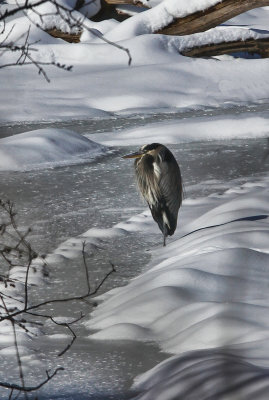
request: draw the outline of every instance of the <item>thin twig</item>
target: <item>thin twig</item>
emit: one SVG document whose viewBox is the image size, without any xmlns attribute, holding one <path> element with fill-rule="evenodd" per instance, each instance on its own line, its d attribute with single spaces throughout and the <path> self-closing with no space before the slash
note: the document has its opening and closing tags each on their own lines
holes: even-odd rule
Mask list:
<svg viewBox="0 0 269 400">
<path fill-rule="evenodd" d="M 111 268 L 97 285 L 94 290 L 91 288 L 89 272 L 86 257 L 86 243 L 82 243 L 82 250 L 83 262 L 87 287 L 84 294 L 60 299 L 47 300 L 33 305 L 29 305 L 28 296 L 28 282 L 30 270 L 33 261 L 38 255 L 33 249 L 27 239 L 30 232 L 29 228 L 25 233 L 21 232 L 16 223 L 16 214 L 13 203 L 9 201 L 4 202 L 0 198 L 0 207 L 7 215 L 10 221 L 0 226 L 0 235 L 3 239 L 0 248 L 0 253 L 9 268 L 18 264 L 26 268 L 23 282 L 0 275 L 0 280 L 6 287 L 9 285 L 15 286 L 17 282 L 24 283 L 24 302 L 13 297 L 0 292 L 0 299 L 2 300 L 0 322 L 7 320 L 11 322 L 14 339 L 14 345 L 16 349 L 17 362 L 21 385 L 0 381 L 0 387 L 4 387 L 10 390 L 9 398 L 14 400 L 14 393 L 17 398 L 22 392 L 27 400 L 27 392 L 33 391 L 38 389 L 44 385 L 55 376 L 58 371 L 63 370 L 63 368 L 56 369 L 51 375 L 47 372 L 47 378 L 37 385 L 28 387 L 26 386 L 23 372 L 23 368 L 20 356 L 16 330 L 17 326 L 24 330 L 27 333 L 36 334 L 30 330 L 27 325 L 28 321 L 23 316 L 28 316 L 44 318 L 49 319 L 55 324 L 67 328 L 71 335 L 71 340 L 66 346 L 57 356 L 61 356 L 70 349 L 77 337 L 76 332 L 71 326 L 84 318 L 83 314 L 69 322 L 58 322 L 52 315 L 36 312 L 40 307 L 57 303 L 65 303 L 69 301 L 81 301 L 86 302 L 89 298 L 97 293 L 111 274 L 115 271 L 115 266 L 110 262 Z M 8 308 L 5 302 L 5 298 L 10 298 L 24 304 L 19 310 L 18 307 Z M 34 320 L 34 324 L 42 324 Z M 7 237 L 8 245 L 4 244 Z M 16 259 L 23 261 L 15 263 Z M 20 320 L 17 316 L 21 316 Z"/>
<path fill-rule="evenodd" d="M 24 390 L 25 386 L 24 376 L 23 373 L 22 364 L 19 351 L 17 337 L 15 325 L 14 320 L 12 317 L 10 320 L 12 327 L 14 340 L 14 344 L 16 353 L 17 360 L 19 371 L 19 375 L 20 377 L 22 390 Z M 7 314 L 9 315 L 9 311 L 7 307 L 3 298 L 1 296 L 1 299 Z M 26 400 L 28 399 L 27 393 L 25 391 L 24 395 Z"/>
<path fill-rule="evenodd" d="M 82 244 L 82 248 L 83 264 L 85 269 L 86 279 L 88 289 L 88 293 L 89 295 L 91 291 L 90 287 L 90 283 L 88 269 L 86 259 L 86 255 L 85 250 L 86 242 L 85 240 Z"/>
<path fill-rule="evenodd" d="M 24 388 L 19 385 L 15 384 L 11 384 L 7 382 L 1 382 L 0 380 L 0 386 L 8 389 L 19 390 L 19 391 L 30 392 L 35 391 L 39 389 L 52 379 L 59 371 L 63 371 L 65 369 L 62 367 L 58 367 L 50 376 L 47 370 L 47 378 L 36 386 L 25 386 Z"/>
<path fill-rule="evenodd" d="M 78 296 L 74 296 L 66 298 L 58 299 L 47 300 L 31 306 L 28 306 L 27 310 L 24 309 L 14 312 L 11 316 L 13 318 L 16 316 L 32 310 L 34 310 L 43 306 L 50 304 L 66 302 L 71 301 L 80 301 L 84 300 L 88 297 L 95 295 L 100 289 L 108 278 L 112 273 L 117 272 L 114 266 L 115 265 L 110 262 L 110 264 L 112 268 L 111 269 L 104 277 L 101 281 L 91 293 L 87 293 L 83 295 Z M 0 318 L 0 322 L 4 320 L 6 320 L 10 318 L 10 316 L 2 316 Z"/>
<path fill-rule="evenodd" d="M 77 336 L 73 330 L 70 326 L 71 325 L 81 320 L 84 316 L 81 312 L 81 315 L 77 318 L 75 319 L 70 322 L 59 322 L 55 320 L 56 319 L 51 316 L 52 315 L 40 314 L 27 311 L 27 314 L 38 317 L 41 317 L 49 319 L 56 325 L 65 327 L 70 331 L 72 335 L 72 339 L 70 343 L 57 355 L 60 356 L 61 356 L 70 349 L 77 337 Z"/>
</svg>

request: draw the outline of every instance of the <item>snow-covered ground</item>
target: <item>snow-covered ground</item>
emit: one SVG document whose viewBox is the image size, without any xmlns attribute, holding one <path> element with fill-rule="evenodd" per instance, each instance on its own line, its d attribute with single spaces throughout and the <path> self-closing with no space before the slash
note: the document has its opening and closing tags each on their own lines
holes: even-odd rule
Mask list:
<svg viewBox="0 0 269 400">
<path fill-rule="evenodd" d="M 24 44 L 29 27 L 29 42 L 34 43 L 31 55 L 39 62 L 57 62 L 73 67 L 72 71 L 64 71 L 53 66 L 43 66 L 50 80 L 50 84 L 40 77 L 36 66 L 23 66 L 17 74 L 16 67 L 2 68 L 0 76 L 1 91 L 6 94 L 0 100 L 0 121 L 10 121 L 57 120 L 76 118 L 103 117 L 108 113 L 123 110 L 135 111 L 144 109 L 177 108 L 198 108 L 206 106 L 217 107 L 232 104 L 241 104 L 257 102 L 268 102 L 268 59 L 236 59 L 229 57 L 225 60 L 207 59 L 193 59 L 181 56 L 180 51 L 191 46 L 214 42 L 253 38 L 264 38 L 269 36 L 268 21 L 269 6 L 251 11 L 223 25 L 202 33 L 180 37 L 151 34 L 156 24 L 163 24 L 168 16 L 183 14 L 188 10 L 177 9 L 176 2 L 167 0 L 147 11 L 134 16 L 121 23 L 114 20 L 94 22 L 88 19 L 83 20 L 83 31 L 80 44 L 72 44 L 53 38 L 39 28 L 25 16 L 9 21 L 0 37 L 0 41 L 4 40 L 4 44 L 13 43 Z M 17 60 L 19 55 L 6 50 L 1 56 L 1 65 Z M 128 56 L 125 51 L 102 41 L 102 36 L 129 50 L 133 62 L 128 67 Z M 76 19 L 86 18 L 81 13 L 75 12 L 71 15 Z M 193 1 L 188 7 L 198 8 L 201 2 Z M 202 2 L 202 8 L 211 2 L 207 0 Z M 52 26 L 46 26 L 46 16 L 42 20 L 46 29 Z M 60 28 L 63 21 L 59 20 L 56 24 Z M 169 7 L 173 7 L 173 13 L 169 12 Z"/>
</svg>

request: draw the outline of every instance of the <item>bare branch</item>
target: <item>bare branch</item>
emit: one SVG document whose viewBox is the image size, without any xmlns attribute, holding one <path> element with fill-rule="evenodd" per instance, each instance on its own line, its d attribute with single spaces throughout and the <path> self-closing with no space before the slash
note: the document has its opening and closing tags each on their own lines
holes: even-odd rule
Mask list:
<svg viewBox="0 0 269 400">
<path fill-rule="evenodd" d="M 13 16 L 22 11 L 26 10 L 31 9 L 47 2 L 49 2 L 52 0 L 40 0 L 35 3 L 31 3 L 29 4 L 27 0 L 23 5 L 19 6 L 19 5 L 15 8 L 11 10 L 7 10 L 3 13 L 0 13 L 0 21 L 5 21 L 8 17 Z"/>
<path fill-rule="evenodd" d="M 70 343 L 57 355 L 60 356 L 61 356 L 70 349 L 77 337 L 77 336 L 73 330 L 70 325 L 71 325 L 81 320 L 84 316 L 81 312 L 81 314 L 79 317 L 70 322 L 62 322 L 62 323 L 57 321 L 50 315 L 36 313 L 28 311 L 26 313 L 33 316 L 38 317 L 46 318 L 51 320 L 56 325 L 65 327 L 70 331 L 72 335 L 72 339 Z"/>
<path fill-rule="evenodd" d="M 9 268 L 16 265 L 16 260 L 23 257 L 25 270 L 24 287 L 24 296 L 23 307 L 18 309 L 17 307 L 7 309 L 4 298 L 8 295 L 0 292 L 1 299 L 3 304 L 2 308 L 5 312 L 0 317 L 0 322 L 8 319 L 12 325 L 14 340 L 14 346 L 16 347 L 17 361 L 20 373 L 21 385 L 13 385 L 1 382 L 0 385 L 12 389 L 11 397 L 14 390 L 25 393 L 35 389 L 31 388 L 25 389 L 25 385 L 20 357 L 18 347 L 16 333 L 16 325 L 28 333 L 33 334 L 27 327 L 27 321 L 25 318 L 17 319 L 22 315 L 49 319 L 56 325 L 67 328 L 71 335 L 71 340 L 66 346 L 57 356 L 61 356 L 70 349 L 77 337 L 75 330 L 70 326 L 84 318 L 82 313 L 75 319 L 69 322 L 58 322 L 53 315 L 36 312 L 34 311 L 46 305 L 50 305 L 54 303 L 73 301 L 80 301 L 87 302 L 88 298 L 98 293 L 98 292 L 108 278 L 115 270 L 114 264 L 110 262 L 111 268 L 97 285 L 93 291 L 91 288 L 88 267 L 86 259 L 85 242 L 82 245 L 82 253 L 85 276 L 87 285 L 85 294 L 66 298 L 47 300 L 34 305 L 29 305 L 28 298 L 28 282 L 30 269 L 32 262 L 38 255 L 32 248 L 27 238 L 31 230 L 29 229 L 25 232 L 20 231 L 15 220 L 16 214 L 13 203 L 9 201 L 4 202 L 0 198 L 0 206 L 5 212 L 8 215 L 9 219 L 6 223 L 2 223 L 0 231 L 12 241 L 8 247 L 3 243 L 0 251 Z M 1 279 L 6 285 L 15 285 L 18 281 L 7 277 Z M 28 322 L 42 325 L 39 321 Z M 41 385 L 45 384 L 48 380 L 41 382 Z M 47 380 L 53 377 L 48 375 Z M 47 265 L 44 260 L 43 267 Z M 13 300 L 18 301 L 14 296 Z M 4 254 L 7 251 L 8 256 Z"/>
<path fill-rule="evenodd" d="M 11 318 L 10 321 L 12 326 L 14 341 L 14 345 L 16 353 L 17 360 L 19 371 L 20 381 L 21 379 L 22 390 L 24 391 L 25 385 L 24 377 L 23 372 L 21 360 L 18 346 L 16 330 L 15 325 L 13 318 Z M 6 311 L 7 315 L 9 315 L 9 311 L 7 307 L 3 298 L 1 297 L 2 302 Z M 25 391 L 24 393 L 25 395 L 26 400 L 29 399 Z"/>
<path fill-rule="evenodd" d="M 59 367 L 50 375 L 47 370 L 47 378 L 36 386 L 26 386 L 22 387 L 19 385 L 15 384 L 11 384 L 7 382 L 0 382 L 0 386 L 5 388 L 13 390 L 17 390 L 21 392 L 23 391 L 26 392 L 31 392 L 35 391 L 39 389 L 51 380 L 59 371 L 63 371 L 64 369 L 63 367 Z"/>
<path fill-rule="evenodd" d="M 85 240 L 82 244 L 82 249 L 83 263 L 85 270 L 86 279 L 88 291 L 88 293 L 89 295 L 91 291 L 90 287 L 90 283 L 88 269 L 86 260 L 86 256 L 85 249 L 86 243 Z"/>
</svg>

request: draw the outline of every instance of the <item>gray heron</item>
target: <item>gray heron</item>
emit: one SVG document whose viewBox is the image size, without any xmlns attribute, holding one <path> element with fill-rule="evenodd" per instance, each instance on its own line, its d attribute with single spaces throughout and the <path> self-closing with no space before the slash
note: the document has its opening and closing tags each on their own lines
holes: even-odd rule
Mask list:
<svg viewBox="0 0 269 400">
<path fill-rule="evenodd" d="M 134 164 L 137 183 L 141 193 L 147 202 L 151 211 L 153 219 L 156 221 L 163 235 L 163 245 L 166 246 L 166 237 L 174 234 L 177 224 L 178 212 L 182 202 L 182 194 L 183 194 L 181 173 L 177 162 L 170 150 L 162 144 L 157 143 L 153 143 L 142 146 L 138 152 L 126 155 L 122 158 L 135 158 Z"/>
</svg>

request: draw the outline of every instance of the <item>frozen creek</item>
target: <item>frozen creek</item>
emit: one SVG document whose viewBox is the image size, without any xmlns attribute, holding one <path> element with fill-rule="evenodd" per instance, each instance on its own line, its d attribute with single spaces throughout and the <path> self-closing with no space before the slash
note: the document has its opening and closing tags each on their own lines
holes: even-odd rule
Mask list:
<svg viewBox="0 0 269 400">
<path fill-rule="evenodd" d="M 15 201 L 19 217 L 19 226 L 33 228 L 31 239 L 34 247 L 42 253 L 49 253 L 65 240 L 78 235 L 93 227 L 108 228 L 115 224 L 143 211 L 145 207 L 138 195 L 134 184 L 132 163 L 127 163 L 120 157 L 134 147 L 118 148 L 93 162 L 50 169 L 25 172 L 1 172 L 1 195 Z M 64 346 L 67 339 L 52 336 L 51 325 L 47 324 L 44 337 L 38 344 L 41 357 L 50 366 L 65 366 L 65 371 L 44 388 L 39 398 L 50 399 L 94 399 L 99 400 L 128 398 L 128 390 L 134 376 L 147 370 L 167 356 L 158 352 L 157 346 L 127 342 L 100 342 L 92 341 L 87 338 L 89 332 L 78 323 L 75 328 L 79 338 L 68 352 L 61 359 L 56 355 Z M 180 163 L 187 197 L 205 196 L 213 192 L 222 192 L 233 185 L 245 182 L 250 176 L 254 179 L 268 170 L 266 165 L 261 166 L 259 162 L 262 156 L 266 143 L 265 139 L 194 142 L 169 146 Z M 139 274 L 150 258 L 148 249 L 161 245 L 161 237 L 156 229 L 156 234 L 133 233 L 124 237 L 102 242 L 102 248 L 97 250 L 88 260 L 93 279 L 97 280 L 109 267 L 109 260 L 117 266 L 117 272 L 103 287 L 103 291 L 126 284 L 129 279 Z M 82 258 L 51 266 L 49 283 L 31 291 L 32 298 L 41 300 L 50 297 L 55 293 L 65 296 L 81 293 L 83 279 Z M 215 112 L 204 111 L 198 113 L 151 115 L 111 118 L 111 119 L 52 124 L 66 127 L 75 131 L 88 134 L 121 129 L 174 118 L 190 118 L 197 114 L 207 119 Z M 64 306 L 53 307 L 56 316 L 75 316 L 78 309 L 85 313 L 90 312 L 91 306 L 72 304 L 68 307 Z M 4 126 L 0 128 L 1 137 L 47 126 L 45 125 Z M 218 111 L 224 114 L 234 114 L 247 111 L 268 115 L 267 107 Z M 11 373 L 6 367 L 6 374 Z M 56 332 L 63 333 L 63 329 Z"/>
</svg>

